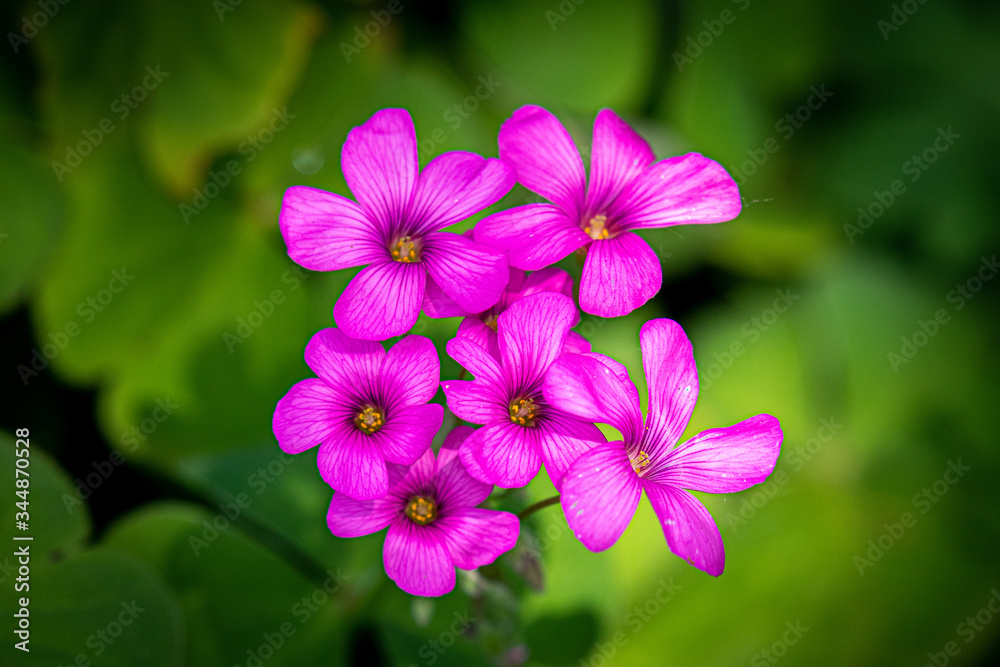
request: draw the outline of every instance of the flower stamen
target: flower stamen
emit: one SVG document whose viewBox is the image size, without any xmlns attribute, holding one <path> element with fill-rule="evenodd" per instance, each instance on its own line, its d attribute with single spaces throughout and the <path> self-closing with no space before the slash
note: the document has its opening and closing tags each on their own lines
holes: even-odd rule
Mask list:
<svg viewBox="0 0 1000 667">
<path fill-rule="evenodd" d="M 434 499 L 428 496 L 415 496 L 410 498 L 405 508 L 404 512 L 408 518 L 419 525 L 426 525 L 433 522 L 437 517 L 437 505 Z"/>
<path fill-rule="evenodd" d="M 633 469 L 636 473 L 640 473 L 650 464 L 650 458 L 648 453 L 640 450 L 637 457 L 632 462 Z"/>
<path fill-rule="evenodd" d="M 583 231 L 589 235 L 594 240 L 608 239 L 610 236 L 607 227 L 607 215 L 599 214 L 590 218 L 583 228 Z"/>
<path fill-rule="evenodd" d="M 533 427 L 538 416 L 539 408 L 534 402 L 533 398 L 527 397 L 511 403 L 509 407 L 511 421 L 524 426 Z"/>
<path fill-rule="evenodd" d="M 382 412 L 377 408 L 373 406 L 368 406 L 355 416 L 354 421 L 355 425 L 361 430 L 367 433 L 372 434 L 378 431 L 384 424 L 384 418 Z"/>
<path fill-rule="evenodd" d="M 393 259 L 398 262 L 409 263 L 420 261 L 420 254 L 418 244 L 411 236 L 407 235 L 400 238 L 391 248 L 391 254 Z"/>
</svg>

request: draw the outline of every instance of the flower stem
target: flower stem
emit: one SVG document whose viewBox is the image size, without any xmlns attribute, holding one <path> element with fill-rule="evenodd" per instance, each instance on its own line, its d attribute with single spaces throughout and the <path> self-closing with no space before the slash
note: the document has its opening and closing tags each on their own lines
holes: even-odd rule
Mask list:
<svg viewBox="0 0 1000 667">
<path fill-rule="evenodd" d="M 558 503 L 560 500 L 560 495 L 556 495 L 556 496 L 534 503 L 523 510 L 517 515 L 520 520 L 522 520 L 539 510 L 545 507 Z"/>
</svg>

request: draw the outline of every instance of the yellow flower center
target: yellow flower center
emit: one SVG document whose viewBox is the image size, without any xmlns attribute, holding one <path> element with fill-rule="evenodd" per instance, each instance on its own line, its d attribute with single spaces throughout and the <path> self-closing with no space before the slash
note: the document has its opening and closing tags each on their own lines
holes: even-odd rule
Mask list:
<svg viewBox="0 0 1000 667">
<path fill-rule="evenodd" d="M 538 416 L 539 408 L 534 402 L 533 398 L 527 397 L 511 403 L 509 407 L 510 411 L 510 418 L 512 422 L 517 423 L 524 426 L 533 427 Z"/>
<path fill-rule="evenodd" d="M 637 473 L 639 473 L 645 469 L 650 463 L 650 456 L 645 452 L 640 450 L 635 458 L 632 459 L 632 464 L 633 470 Z"/>
<path fill-rule="evenodd" d="M 437 505 L 433 498 L 425 496 L 415 496 L 409 500 L 404 511 L 407 517 L 419 525 L 426 525 L 434 521 L 437 515 Z"/>
<path fill-rule="evenodd" d="M 419 242 L 414 240 L 410 235 L 399 238 L 391 248 L 391 252 L 392 258 L 396 261 L 406 263 L 416 262 L 420 261 L 420 251 Z"/>
<path fill-rule="evenodd" d="M 373 406 L 368 406 L 355 416 L 354 421 L 355 425 L 361 430 L 370 434 L 374 433 L 380 429 L 384 423 L 384 418 L 382 412 L 377 408 Z"/>
<path fill-rule="evenodd" d="M 600 214 L 592 217 L 583 227 L 583 231 L 589 235 L 593 240 L 609 239 L 609 231 L 606 226 L 607 224 L 607 215 Z"/>
</svg>

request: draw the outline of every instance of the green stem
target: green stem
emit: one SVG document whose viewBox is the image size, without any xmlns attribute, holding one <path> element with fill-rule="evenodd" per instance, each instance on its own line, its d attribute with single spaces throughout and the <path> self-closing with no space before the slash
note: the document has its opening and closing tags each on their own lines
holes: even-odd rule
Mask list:
<svg viewBox="0 0 1000 667">
<path fill-rule="evenodd" d="M 556 495 L 556 496 L 534 503 L 517 514 L 518 518 L 522 520 L 529 516 L 533 513 L 545 507 L 558 503 L 560 500 L 560 495 Z"/>
</svg>

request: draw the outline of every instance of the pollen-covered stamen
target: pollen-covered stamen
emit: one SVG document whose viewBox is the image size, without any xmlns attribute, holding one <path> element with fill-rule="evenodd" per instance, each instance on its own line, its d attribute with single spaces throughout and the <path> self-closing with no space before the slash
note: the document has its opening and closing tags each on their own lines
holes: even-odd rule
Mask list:
<svg viewBox="0 0 1000 667">
<path fill-rule="evenodd" d="M 539 406 L 535 404 L 534 399 L 530 397 L 526 397 L 511 403 L 509 407 L 510 411 L 510 418 L 512 422 L 525 426 L 531 427 L 535 426 L 535 422 L 539 414 Z"/>
<path fill-rule="evenodd" d="M 437 505 L 434 499 L 428 496 L 414 496 L 408 501 L 404 511 L 407 517 L 419 525 L 426 525 L 434 521 L 437 517 Z"/>
<path fill-rule="evenodd" d="M 374 433 L 380 429 L 384 423 L 384 416 L 380 410 L 373 406 L 367 406 L 355 416 L 354 421 L 355 425 L 361 430 L 369 434 Z"/>
<path fill-rule="evenodd" d="M 590 218 L 583 226 L 583 231 L 589 235 L 593 240 L 608 239 L 610 236 L 609 231 L 607 228 L 607 215 L 599 214 Z"/>
<path fill-rule="evenodd" d="M 640 473 L 650 464 L 650 457 L 646 452 L 639 450 L 638 455 L 631 459 L 633 469 L 636 473 Z"/>
<path fill-rule="evenodd" d="M 390 246 L 390 250 L 393 260 L 406 263 L 416 262 L 420 261 L 420 242 L 408 235 L 399 238 L 394 244 Z"/>
</svg>

